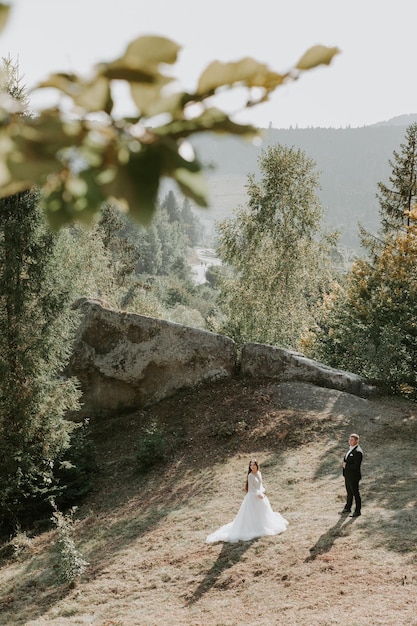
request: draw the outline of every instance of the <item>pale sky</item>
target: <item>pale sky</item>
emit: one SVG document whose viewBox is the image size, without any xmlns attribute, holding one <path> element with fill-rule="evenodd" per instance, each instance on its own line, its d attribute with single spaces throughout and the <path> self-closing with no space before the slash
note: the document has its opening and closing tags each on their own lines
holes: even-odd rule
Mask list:
<svg viewBox="0 0 417 626">
<path fill-rule="evenodd" d="M 181 45 L 182 51 L 173 72 L 184 88 L 193 89 L 201 72 L 211 60 L 235 61 L 247 56 L 269 65 L 272 70 L 283 72 L 295 63 L 309 47 L 318 44 L 340 47 L 341 52 L 329 66 L 322 66 L 302 75 L 298 81 L 277 89 L 271 101 L 234 118 L 263 127 L 285 128 L 326 127 L 342 128 L 368 125 L 405 114 L 417 113 L 417 51 L 416 40 L 417 0 L 230 0 L 43 0 L 9 0 L 13 10 L 9 24 L 0 36 L 2 55 L 17 59 L 26 84 L 29 88 L 55 71 L 72 71 L 84 74 L 98 62 L 111 60 L 122 55 L 128 43 L 140 35 L 151 34 L 167 36 Z"/>
</svg>

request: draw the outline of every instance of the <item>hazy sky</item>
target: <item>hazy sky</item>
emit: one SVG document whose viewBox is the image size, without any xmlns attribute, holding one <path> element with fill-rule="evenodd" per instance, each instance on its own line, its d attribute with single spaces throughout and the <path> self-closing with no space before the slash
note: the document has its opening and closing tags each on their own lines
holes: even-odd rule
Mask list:
<svg viewBox="0 0 417 626">
<path fill-rule="evenodd" d="M 340 48 L 341 52 L 328 67 L 323 66 L 305 74 L 297 81 L 277 90 L 270 102 L 236 118 L 265 128 L 271 123 L 274 128 L 301 127 L 353 127 L 371 124 L 404 114 L 417 113 L 417 51 L 416 40 L 417 4 L 414 0 L 232 0 L 10 0 L 13 15 L 6 29 L 0 36 L 2 55 L 18 59 L 25 83 L 30 87 L 53 71 L 72 71 L 85 73 L 98 61 L 109 61 L 122 54 L 130 41 L 144 33 L 168 36 L 183 47 L 174 72 L 186 89 L 194 87 L 199 75 L 211 60 L 233 61 L 249 56 L 267 64 L 280 73 L 293 65 L 309 47 L 318 43 Z"/>
</svg>

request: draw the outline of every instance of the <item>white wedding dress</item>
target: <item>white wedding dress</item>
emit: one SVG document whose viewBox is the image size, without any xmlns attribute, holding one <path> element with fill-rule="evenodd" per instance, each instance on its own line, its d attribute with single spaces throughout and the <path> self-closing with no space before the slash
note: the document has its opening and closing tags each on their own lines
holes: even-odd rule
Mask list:
<svg viewBox="0 0 417 626">
<path fill-rule="evenodd" d="M 287 529 L 288 523 L 279 513 L 273 511 L 265 492 L 262 482 L 262 476 L 260 470 L 256 474 L 248 473 L 248 491 L 234 520 L 218 529 L 207 537 L 206 543 L 246 541 L 259 537 L 279 534 Z M 262 498 L 258 498 L 261 494 Z"/>
</svg>

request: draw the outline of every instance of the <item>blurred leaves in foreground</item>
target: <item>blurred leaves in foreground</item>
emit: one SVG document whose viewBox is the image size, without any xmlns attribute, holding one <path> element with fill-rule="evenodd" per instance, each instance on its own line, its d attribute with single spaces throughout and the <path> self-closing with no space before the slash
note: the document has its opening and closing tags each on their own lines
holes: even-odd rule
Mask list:
<svg viewBox="0 0 417 626">
<path fill-rule="evenodd" d="M 34 89 L 55 89 L 60 95 L 60 104 L 44 109 L 36 116 L 26 115 L 6 93 L 0 94 L 0 197 L 6 197 L 34 186 L 42 188 L 44 205 L 51 225 L 56 228 L 74 220 L 89 221 L 105 200 L 115 201 L 144 225 L 150 222 L 155 206 L 160 182 L 163 177 L 173 178 L 184 195 L 203 207 L 208 205 L 207 189 L 200 162 L 188 145 L 185 151 L 184 143 L 195 133 L 210 132 L 240 135 L 250 139 L 260 134 L 254 126 L 234 123 L 228 114 L 215 106 L 214 97 L 222 91 L 245 87 L 247 92 L 247 99 L 241 108 L 248 108 L 268 100 L 274 90 L 289 81 L 297 79 L 302 72 L 322 64 L 329 64 L 338 52 L 337 48 L 314 46 L 288 71 L 280 74 L 251 58 L 227 63 L 213 61 L 200 75 L 195 92 L 183 91 L 169 71 L 176 62 L 180 49 L 174 41 L 160 36 L 142 36 L 130 43 L 122 57 L 108 63 L 100 63 L 93 70 L 87 80 L 73 73 L 53 73 Z M 133 114 L 128 117 L 116 117 L 114 99 L 115 85 L 121 81 L 129 85 Z M 8 6 L 0 3 L 0 28 L 7 19 Z"/>
</svg>

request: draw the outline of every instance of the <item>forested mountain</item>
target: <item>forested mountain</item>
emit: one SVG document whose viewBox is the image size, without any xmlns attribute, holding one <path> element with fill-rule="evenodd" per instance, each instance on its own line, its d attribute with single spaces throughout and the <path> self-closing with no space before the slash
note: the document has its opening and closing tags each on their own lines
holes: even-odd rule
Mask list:
<svg viewBox="0 0 417 626">
<path fill-rule="evenodd" d="M 286 129 L 264 129 L 264 140 L 260 146 L 235 137 L 211 136 L 197 136 L 193 141 L 196 151 L 208 168 L 207 177 L 210 187 L 210 210 L 197 209 L 199 217 L 203 222 L 208 233 L 214 233 L 214 222 L 231 215 L 235 208 L 246 201 L 247 174 L 258 174 L 258 158 L 262 150 L 277 143 L 301 149 L 316 162 L 321 184 L 320 199 L 325 210 L 326 222 L 331 228 L 338 228 L 342 233 L 340 244 L 359 251 L 358 222 L 362 223 L 370 232 L 376 232 L 379 225 L 379 207 L 376 196 L 378 182 L 387 182 L 391 171 L 389 160 L 403 141 L 407 126 L 417 120 L 417 115 L 405 115 L 379 124 L 357 128 L 334 129 L 330 128 Z"/>
</svg>

